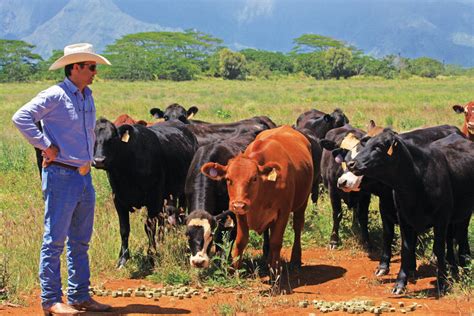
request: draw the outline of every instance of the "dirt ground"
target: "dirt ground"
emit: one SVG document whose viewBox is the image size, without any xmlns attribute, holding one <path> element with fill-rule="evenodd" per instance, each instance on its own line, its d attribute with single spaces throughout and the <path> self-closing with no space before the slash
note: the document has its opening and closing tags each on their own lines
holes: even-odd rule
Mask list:
<svg viewBox="0 0 474 316">
<path fill-rule="evenodd" d="M 406 314 L 421 315 L 474 315 L 474 306 L 472 297 L 450 295 L 437 299 L 434 289 L 435 271 L 433 267 L 425 265 L 419 266 L 416 283 L 408 283 L 409 292 L 403 296 L 394 296 L 390 292 L 400 264 L 398 256 L 393 259 L 390 274 L 381 278 L 374 277 L 374 272 L 378 261 L 372 260 L 360 252 L 347 250 L 330 251 L 326 249 L 313 249 L 303 251 L 303 265 L 300 271 L 291 274 L 288 281 L 283 281 L 287 288 L 292 288 L 292 293 L 269 297 L 262 294 L 262 288 L 241 290 L 233 289 L 218 289 L 205 300 L 199 295 L 181 299 L 174 297 L 163 296 L 157 301 L 142 297 L 95 297 L 98 301 L 113 305 L 113 310 L 108 313 L 87 313 L 87 315 L 146 315 L 169 314 L 214 314 L 233 313 L 239 315 L 268 314 L 273 315 L 298 315 L 321 314 L 311 303 L 312 300 L 339 301 L 347 301 L 355 299 L 369 299 L 380 305 L 382 301 L 391 303 L 398 308 L 392 315 L 400 314 L 398 302 L 404 302 L 406 306 L 416 302 L 423 307 Z M 29 307 L 20 307 L 0 306 L 0 315 L 41 315 L 39 297 L 35 296 L 26 298 Z M 158 285 L 142 280 L 112 280 L 104 282 L 105 287 L 112 290 L 134 288 L 143 285 L 156 288 Z M 309 300 L 310 304 L 307 308 L 299 307 L 301 300 Z M 289 250 L 285 249 L 282 254 L 289 258 Z M 330 312 L 331 315 L 343 314 L 343 312 Z"/>
</svg>

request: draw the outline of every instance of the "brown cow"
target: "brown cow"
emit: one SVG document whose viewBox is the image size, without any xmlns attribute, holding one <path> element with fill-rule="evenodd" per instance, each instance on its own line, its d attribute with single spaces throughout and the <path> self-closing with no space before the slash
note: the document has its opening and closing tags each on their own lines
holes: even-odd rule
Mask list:
<svg viewBox="0 0 474 316">
<path fill-rule="evenodd" d="M 143 120 L 136 120 L 127 114 L 122 114 L 117 117 L 117 119 L 112 123 L 117 127 L 127 124 L 130 125 L 139 124 L 145 126 L 152 126 L 158 123 L 163 121 L 163 119 L 159 119 L 153 122 L 147 122 Z"/>
<path fill-rule="evenodd" d="M 453 108 L 454 111 L 459 114 L 464 113 L 465 115 L 465 119 L 464 123 L 462 127 L 462 131 L 466 136 L 466 137 L 472 141 L 474 141 L 474 101 L 471 101 L 464 106 L 458 105 L 454 105 Z"/>
<path fill-rule="evenodd" d="M 230 160 L 227 166 L 212 162 L 204 164 L 201 170 L 208 177 L 215 180 L 226 179 L 229 196 L 229 209 L 236 214 L 237 222 L 237 235 L 233 255 L 234 261 L 233 266 L 237 268 L 241 263 L 243 252 L 249 240 L 249 228 L 260 234 L 268 228 L 271 230 L 269 255 L 267 261 L 272 268 L 278 268 L 283 236 L 290 212 L 293 212 L 293 226 L 295 237 L 291 257 L 291 264 L 297 266 L 301 265 L 301 233 L 304 223 L 304 215 L 313 180 L 313 166 L 310 143 L 301 133 L 288 126 L 282 126 L 278 128 L 262 131 L 243 153 Z"/>
</svg>

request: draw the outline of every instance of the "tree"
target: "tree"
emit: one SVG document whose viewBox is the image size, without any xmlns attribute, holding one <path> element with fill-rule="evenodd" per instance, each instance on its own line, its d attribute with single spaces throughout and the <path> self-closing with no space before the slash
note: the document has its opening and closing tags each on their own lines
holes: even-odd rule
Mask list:
<svg viewBox="0 0 474 316">
<path fill-rule="evenodd" d="M 327 79 L 329 76 L 329 71 L 326 63 L 324 57 L 324 52 L 313 52 L 311 53 L 305 53 L 294 55 L 295 69 L 297 71 L 301 71 L 306 74 L 318 80 L 321 79 Z"/>
<path fill-rule="evenodd" d="M 345 78 L 349 77 L 351 74 L 351 70 L 352 54 L 350 50 L 346 48 L 331 48 L 326 51 L 324 57 L 325 57 L 325 61 L 328 66 L 329 71 L 331 76 L 339 80 L 341 76 Z"/>
<path fill-rule="evenodd" d="M 232 51 L 226 48 L 225 48 L 220 51 L 220 71 L 223 78 L 228 79 L 245 79 L 245 73 L 246 59 L 244 55 L 240 53 Z"/>
<path fill-rule="evenodd" d="M 0 39 L 0 82 L 25 81 L 29 80 L 33 74 L 37 71 L 37 63 L 42 60 L 41 56 L 32 52 L 35 46 L 26 42 L 17 40 L 4 40 Z"/>
<path fill-rule="evenodd" d="M 290 57 L 280 52 L 273 52 L 261 50 L 251 49 L 245 49 L 240 51 L 246 58 L 249 71 L 251 75 L 267 74 L 271 73 L 276 74 L 288 74 L 294 72 L 294 65 L 292 62 Z"/>
<path fill-rule="evenodd" d="M 315 52 L 320 51 L 325 51 L 331 48 L 342 48 L 347 46 L 344 42 L 328 37 L 316 34 L 304 34 L 292 41 L 297 45 L 293 49 L 293 53 Z"/>
<path fill-rule="evenodd" d="M 151 80 L 160 78 L 174 80 L 189 80 L 204 70 L 209 67 L 207 60 L 213 54 L 217 51 L 222 40 L 213 37 L 207 34 L 193 30 L 187 30 L 184 32 L 146 32 L 126 35 L 111 45 L 107 46 L 105 54 L 111 61 L 114 66 L 104 74 L 110 77 L 131 80 Z"/>
<path fill-rule="evenodd" d="M 434 78 L 444 72 L 444 67 L 442 63 L 434 59 L 426 57 L 421 57 L 416 59 L 410 60 L 408 65 L 408 69 L 410 73 L 423 77 Z"/>
</svg>

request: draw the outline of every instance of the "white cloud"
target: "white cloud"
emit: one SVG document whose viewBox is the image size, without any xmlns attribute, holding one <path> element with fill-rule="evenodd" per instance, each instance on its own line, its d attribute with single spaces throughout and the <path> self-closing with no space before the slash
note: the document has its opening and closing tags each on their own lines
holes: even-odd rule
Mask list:
<svg viewBox="0 0 474 316">
<path fill-rule="evenodd" d="M 474 35 L 472 35 L 465 33 L 457 32 L 459 33 L 454 33 L 451 35 L 452 41 L 453 43 L 457 45 L 470 47 L 474 47 Z"/>
<path fill-rule="evenodd" d="M 248 23 L 260 16 L 271 16 L 273 9 L 274 4 L 274 0 L 245 0 L 244 7 L 237 12 L 237 19 L 240 24 Z"/>
</svg>

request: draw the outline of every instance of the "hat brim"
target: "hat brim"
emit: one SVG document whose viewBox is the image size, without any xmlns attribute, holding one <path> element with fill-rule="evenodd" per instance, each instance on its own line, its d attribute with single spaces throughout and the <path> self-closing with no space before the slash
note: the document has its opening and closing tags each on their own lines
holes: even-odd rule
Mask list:
<svg viewBox="0 0 474 316">
<path fill-rule="evenodd" d="M 66 55 L 61 57 L 52 64 L 49 68 L 49 70 L 54 70 L 62 68 L 69 64 L 71 64 L 89 61 L 93 61 L 99 64 L 111 65 L 111 63 L 104 57 L 100 55 L 92 53 L 87 53 L 84 52 L 80 53 L 75 53 Z"/>
</svg>

